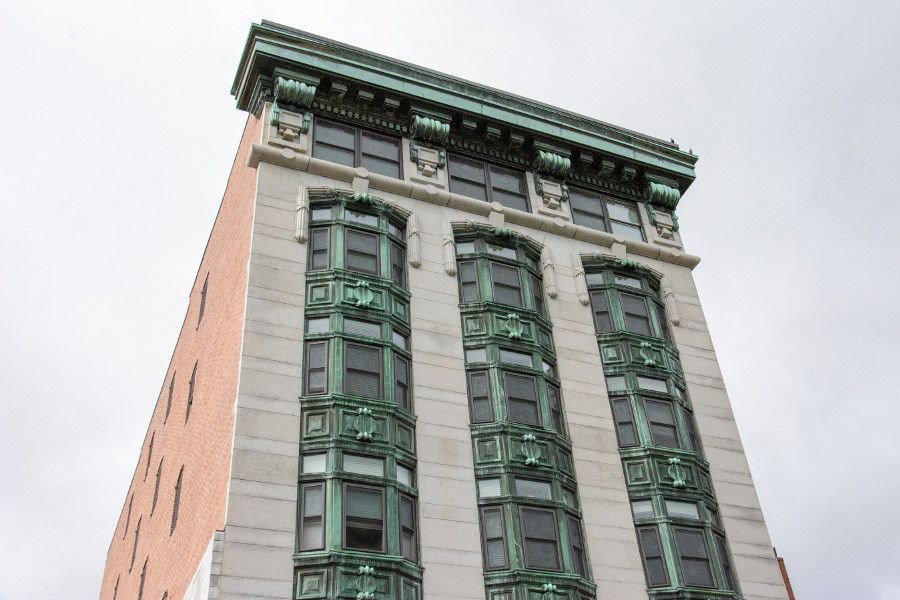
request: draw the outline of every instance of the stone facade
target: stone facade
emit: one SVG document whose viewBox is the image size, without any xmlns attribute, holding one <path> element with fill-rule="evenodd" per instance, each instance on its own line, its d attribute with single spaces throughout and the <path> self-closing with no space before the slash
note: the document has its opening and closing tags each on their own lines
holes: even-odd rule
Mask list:
<svg viewBox="0 0 900 600">
<path fill-rule="evenodd" d="M 662 293 L 710 472 L 740 589 L 734 596 L 762 600 L 787 598 L 690 270 L 700 259 L 684 252 L 673 209 L 688 183 L 652 183 L 647 175 L 647 197 L 631 197 L 643 241 L 574 224 L 568 185 L 616 174 L 608 189 L 630 190 L 639 168 L 555 147 L 539 151 L 524 181 L 529 212 L 451 192 L 446 151 L 467 121 L 445 117 L 440 112 L 416 113 L 409 130 L 398 132 L 402 178 L 379 174 L 312 156 L 316 124 L 326 104 L 314 104 L 322 94 L 341 100 L 356 92 L 354 111 L 379 103 L 383 115 L 400 109 L 391 95 L 332 80 L 327 91 L 319 76 L 302 82 L 274 74 L 270 98 L 253 88 L 259 117 L 251 115 L 191 298 L 192 300 L 106 564 L 100 598 L 137 597 L 141 567 L 148 560 L 143 592 L 146 598 L 196 598 L 201 588 L 210 598 L 297 598 L 298 471 L 304 418 L 302 405 L 306 276 L 309 251 L 309 189 L 368 198 L 414 216 L 406 225 L 413 396 L 415 398 L 419 564 L 423 568 L 421 597 L 428 600 L 483 600 L 486 594 L 452 227 L 480 227 L 512 232 L 543 249 L 540 267 L 573 459 L 590 576 L 599 599 L 641 599 L 649 596 L 586 287 L 583 264 L 597 258 L 621 260 L 659 274 L 665 283 Z M 523 141 L 515 131 L 473 124 L 471 130 L 516 151 Z M 177 469 L 186 465 L 178 527 L 168 535 Z M 191 416 L 185 426 L 186 385 L 195 360 L 200 361 Z M 196 304 L 207 272 L 210 273 L 204 320 L 198 329 Z M 158 504 L 149 515 L 158 460 L 165 457 Z M 171 414 L 162 424 L 172 372 L 178 372 Z M 239 72 L 239 103 L 257 83 Z M 134 566 L 129 570 L 136 523 L 142 519 Z M 146 479 L 144 463 L 153 437 L 153 461 Z"/>
</svg>

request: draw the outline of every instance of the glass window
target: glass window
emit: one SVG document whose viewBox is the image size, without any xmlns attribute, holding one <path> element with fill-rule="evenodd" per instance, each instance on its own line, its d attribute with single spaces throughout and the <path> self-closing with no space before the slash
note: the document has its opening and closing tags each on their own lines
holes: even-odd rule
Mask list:
<svg viewBox="0 0 900 600">
<path fill-rule="evenodd" d="M 311 217 L 311 221 L 330 220 L 332 217 L 332 207 L 313 207 L 310 212 Z"/>
<path fill-rule="evenodd" d="M 519 269 L 514 267 L 498 263 L 491 262 L 490 266 L 493 294 L 493 301 L 518 307 L 523 307 L 521 284 L 519 277 Z"/>
<path fill-rule="evenodd" d="M 638 500 L 630 502 L 634 519 L 654 518 L 655 514 L 651 500 Z"/>
<path fill-rule="evenodd" d="M 482 479 L 478 480 L 478 494 L 480 498 L 497 497 L 501 495 L 501 487 L 499 478 L 492 478 L 490 479 Z"/>
<path fill-rule="evenodd" d="M 344 510 L 344 548 L 380 552 L 384 552 L 384 493 L 381 489 L 346 484 L 344 488 L 343 506 Z"/>
<path fill-rule="evenodd" d="M 698 520 L 700 519 L 697 503 L 672 500 L 667 499 L 665 502 L 667 514 L 671 517 Z"/>
<path fill-rule="evenodd" d="M 323 473 L 326 469 L 326 453 L 319 453 L 317 454 L 307 454 L 302 456 L 302 473 L 306 474 L 315 473 Z"/>
<path fill-rule="evenodd" d="M 381 349 L 353 343 L 345 342 L 344 349 L 344 371 L 343 392 L 347 394 L 377 399 L 381 399 L 381 372 L 382 368 Z"/>
<path fill-rule="evenodd" d="M 650 378 L 652 377 L 637 376 L 638 386 L 642 389 L 644 389 L 664 393 L 668 393 L 667 381 L 664 379 Z"/>
<path fill-rule="evenodd" d="M 305 484 L 301 486 L 301 517 L 299 537 L 300 551 L 320 549 L 324 547 L 324 522 L 323 518 L 324 508 L 324 486 L 321 482 L 314 484 Z"/>
<path fill-rule="evenodd" d="M 312 318 L 307 320 L 307 325 L 306 332 L 309 334 L 314 334 L 327 333 L 330 328 L 330 319 L 326 316 L 321 318 Z"/>
<path fill-rule="evenodd" d="M 416 525 L 416 511 L 414 499 L 405 495 L 400 495 L 399 515 L 400 531 L 400 541 L 401 555 L 406 559 L 414 562 L 417 560 Z"/>
<path fill-rule="evenodd" d="M 702 448 L 697 430 L 694 416 L 692 412 L 687 410 L 683 412 L 691 446 L 691 449 L 698 454 L 702 454 Z"/>
<path fill-rule="evenodd" d="M 615 275 L 614 280 L 615 284 L 629 287 L 637 289 L 642 289 L 641 279 L 619 275 Z"/>
<path fill-rule="evenodd" d="M 485 568 L 489 570 L 506 568 L 508 564 L 504 528 L 504 521 L 502 509 L 498 507 L 482 508 L 481 513 Z"/>
<path fill-rule="evenodd" d="M 626 330 L 631 332 L 649 336 L 652 334 L 647 306 L 645 299 L 641 296 L 637 296 L 620 292 L 619 294 Z"/>
<path fill-rule="evenodd" d="M 364 131 L 360 131 L 360 156 L 359 165 L 367 169 L 371 172 L 394 178 L 400 178 L 400 146 L 397 140 L 380 136 Z"/>
<path fill-rule="evenodd" d="M 717 550 L 725 581 L 726 588 L 730 590 L 736 590 L 734 574 L 725 538 L 719 535 L 715 535 Z"/>
<path fill-rule="evenodd" d="M 450 192 L 482 200 L 488 201 L 486 173 L 482 162 L 455 156 L 451 156 L 449 162 Z"/>
<path fill-rule="evenodd" d="M 381 336 L 381 325 L 378 323 L 374 323 L 346 317 L 345 316 L 343 321 L 345 333 L 379 339 Z"/>
<path fill-rule="evenodd" d="M 470 402 L 472 423 L 478 423 L 493 421 L 493 413 L 489 390 L 489 382 L 487 372 L 482 371 L 468 373 L 468 389 Z"/>
<path fill-rule="evenodd" d="M 378 265 L 378 235 L 367 233 L 352 229 L 345 229 L 345 266 L 348 270 L 379 275 Z"/>
<path fill-rule="evenodd" d="M 625 447 L 634 446 L 638 443 L 632 410 L 629 399 L 623 398 L 617 398 L 612 400 L 612 410 L 619 447 Z"/>
<path fill-rule="evenodd" d="M 627 390 L 626 382 L 624 376 L 609 376 L 605 378 L 608 391 L 623 391 Z"/>
<path fill-rule="evenodd" d="M 516 495 L 547 500 L 552 500 L 552 494 L 550 482 L 527 479 L 522 479 L 516 478 L 515 483 Z"/>
<path fill-rule="evenodd" d="M 320 270 L 329 268 L 329 250 L 330 230 L 327 228 L 314 228 L 311 233 L 309 270 Z"/>
<path fill-rule="evenodd" d="M 504 373 L 504 380 L 508 417 L 511 422 L 533 425 L 540 425 L 540 420 L 537 393 L 534 377 L 510 373 Z"/>
<path fill-rule="evenodd" d="M 307 394 L 314 394 L 325 393 L 327 385 L 327 359 L 328 341 L 307 342 L 306 361 L 306 390 Z"/>
<path fill-rule="evenodd" d="M 668 584 L 668 577 L 663 556 L 658 530 L 656 526 L 638 527 L 638 539 L 644 565 L 647 582 L 650 587 L 654 587 L 663 586 Z"/>
<path fill-rule="evenodd" d="M 585 275 L 587 286 L 597 285 L 604 285 L 604 277 L 603 273 L 586 273 Z"/>
<path fill-rule="evenodd" d="M 608 231 L 606 220 L 601 199 L 599 195 L 592 194 L 588 192 L 574 188 L 570 188 L 569 193 L 569 201 L 574 222 L 578 225 L 602 231 Z"/>
<path fill-rule="evenodd" d="M 670 402 L 657 400 L 644 399 L 644 407 L 652 443 L 657 446 L 662 446 L 672 448 L 680 448 L 677 430 L 673 408 Z"/>
<path fill-rule="evenodd" d="M 487 361 L 486 349 L 482 348 L 477 348 L 475 349 L 469 349 L 465 351 L 465 359 L 467 363 L 482 363 Z"/>
<path fill-rule="evenodd" d="M 540 279 L 532 275 L 530 278 L 533 306 L 535 311 L 542 315 L 546 314 L 545 313 L 544 296 Z"/>
<path fill-rule="evenodd" d="M 607 200 L 606 205 L 610 220 L 612 234 L 619 234 L 628 239 L 643 241 L 643 234 L 640 225 L 640 219 L 638 209 L 635 205 L 628 204 Z"/>
<path fill-rule="evenodd" d="M 547 390 L 548 400 L 553 427 L 555 431 L 561 434 L 565 434 L 565 430 L 562 412 L 559 389 L 555 385 L 547 384 Z"/>
<path fill-rule="evenodd" d="M 499 353 L 500 362 L 510 364 L 532 368 L 533 366 L 532 356 L 533 355 L 500 348 Z"/>
<path fill-rule="evenodd" d="M 392 340 L 393 344 L 404 350 L 408 350 L 408 338 L 395 330 L 392 334 Z"/>
<path fill-rule="evenodd" d="M 489 174 L 491 186 L 490 195 L 490 201 L 496 201 L 506 207 L 528 212 L 529 208 L 524 175 L 523 173 L 489 164 Z"/>
<path fill-rule="evenodd" d="M 364 475 L 382 477 L 384 476 L 384 459 L 374 457 L 350 454 L 343 454 L 343 470 L 349 472 Z"/>
<path fill-rule="evenodd" d="M 378 227 L 378 217 L 374 215 L 359 212 L 349 209 L 345 209 L 345 220 L 349 222 L 362 224 L 373 227 Z"/>
<path fill-rule="evenodd" d="M 556 370 L 554 365 L 548 362 L 542 360 L 541 364 L 541 368 L 544 373 L 548 376 L 555 378 L 557 378 Z"/>
<path fill-rule="evenodd" d="M 406 284 L 405 276 L 406 272 L 405 267 L 405 251 L 399 244 L 391 242 L 391 278 L 393 283 L 403 288 Z"/>
<path fill-rule="evenodd" d="M 411 408 L 411 400 L 409 390 L 409 364 L 407 360 L 395 354 L 393 358 L 394 362 L 395 392 L 395 401 L 400 408 L 409 411 Z"/>
<path fill-rule="evenodd" d="M 401 239 L 404 235 L 405 231 L 405 225 L 398 226 L 389 220 L 388 225 L 388 230 L 390 234 Z"/>
<path fill-rule="evenodd" d="M 314 131 L 313 157 L 348 166 L 362 166 L 372 172 L 389 177 L 400 178 L 400 145 L 398 140 L 317 118 Z"/>
<path fill-rule="evenodd" d="M 694 585 L 704 587 L 714 587 L 715 583 L 711 569 L 704 533 L 700 530 L 681 528 L 675 528 L 674 533 L 683 577 L 685 585 Z"/>
<path fill-rule="evenodd" d="M 520 172 L 493 165 L 489 165 L 481 161 L 450 155 L 449 160 L 450 192 L 486 201 L 496 201 L 507 207 L 525 211 L 529 211 L 524 174 Z"/>
<path fill-rule="evenodd" d="M 587 576 L 587 564 L 580 522 L 575 517 L 568 517 L 568 531 L 573 567 L 576 573 L 582 576 Z"/>
<path fill-rule="evenodd" d="M 608 332 L 613 331 L 613 327 L 607 295 L 605 291 L 593 291 L 590 295 L 591 304 L 594 317 L 594 322 L 597 332 Z"/>
<path fill-rule="evenodd" d="M 355 128 L 344 126 L 317 118 L 314 129 L 314 139 L 313 156 L 320 159 L 348 166 L 355 167 Z"/>
<path fill-rule="evenodd" d="M 465 241 L 463 242 L 456 242 L 456 251 L 457 255 L 462 254 L 469 254 L 475 252 L 475 243 L 472 241 Z"/>
<path fill-rule="evenodd" d="M 658 324 L 660 330 L 661 336 L 665 339 L 670 341 L 671 337 L 669 328 L 664 309 L 661 305 L 654 303 Z"/>
<path fill-rule="evenodd" d="M 396 478 L 398 482 L 402 484 L 410 487 L 414 487 L 413 480 L 413 475 L 412 470 L 402 465 L 397 464 L 396 469 Z"/>
<path fill-rule="evenodd" d="M 529 508 L 520 508 L 520 519 L 524 545 L 525 568 L 529 568 L 560 571 L 560 562 L 558 544 L 558 535 L 556 517 L 553 511 Z"/>
<path fill-rule="evenodd" d="M 463 303 L 479 301 L 480 294 L 479 293 L 475 261 L 464 261 L 458 263 L 458 276 L 460 287 L 460 299 Z"/>
</svg>

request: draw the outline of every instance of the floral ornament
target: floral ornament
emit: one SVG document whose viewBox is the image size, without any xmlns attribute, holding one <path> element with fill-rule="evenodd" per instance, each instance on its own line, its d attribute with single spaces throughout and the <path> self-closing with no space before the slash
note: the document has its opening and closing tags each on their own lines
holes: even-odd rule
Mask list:
<svg viewBox="0 0 900 600">
<path fill-rule="evenodd" d="M 376 579 L 374 578 L 375 570 L 372 566 L 363 565 L 358 568 L 358 575 L 356 579 L 356 584 L 358 592 L 356 596 L 357 600 L 375 600 Z"/>
<path fill-rule="evenodd" d="M 521 339 L 524 332 L 524 327 L 518 315 L 510 313 L 506 315 L 506 322 L 505 326 L 508 332 L 508 339 Z"/>
<path fill-rule="evenodd" d="M 353 427 L 357 432 L 356 439 L 360 441 L 372 441 L 376 426 L 371 409 L 364 407 L 360 407 L 357 411 L 357 415 L 352 422 Z"/>
<path fill-rule="evenodd" d="M 374 299 L 374 294 L 371 290 L 368 282 L 359 279 L 356 283 L 353 293 L 356 302 L 356 306 L 362 308 L 368 308 Z"/>
<path fill-rule="evenodd" d="M 536 442 L 536 438 L 534 434 L 530 433 L 525 433 L 522 437 L 523 442 L 521 445 L 521 450 L 525 457 L 525 461 L 524 462 L 526 466 L 535 466 L 539 465 L 542 453 L 540 447 Z"/>
<path fill-rule="evenodd" d="M 678 488 L 685 486 L 687 472 L 681 465 L 681 460 L 676 457 L 672 457 L 668 459 L 669 466 L 667 470 L 669 477 L 673 478 L 672 486 Z"/>
</svg>

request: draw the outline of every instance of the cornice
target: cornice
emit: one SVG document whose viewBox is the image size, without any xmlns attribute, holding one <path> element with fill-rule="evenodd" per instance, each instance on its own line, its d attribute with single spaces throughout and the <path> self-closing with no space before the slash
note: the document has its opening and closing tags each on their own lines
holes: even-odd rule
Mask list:
<svg viewBox="0 0 900 600">
<path fill-rule="evenodd" d="M 669 179 L 680 195 L 685 192 L 695 177 L 694 166 L 699 157 L 682 150 L 675 144 L 555 107 L 274 23 L 264 21 L 251 27 L 232 89 L 240 110 L 257 112 L 263 100 L 272 98 L 276 69 L 295 72 L 323 82 L 314 93 L 316 101 L 334 99 L 352 106 L 352 110 L 392 115 L 397 120 L 392 128 L 404 133 L 414 130 L 424 139 L 431 138 L 458 140 L 462 137 L 483 139 L 499 152 L 522 152 L 528 162 L 548 145 L 558 149 L 552 163 L 540 162 L 563 176 L 571 168 L 571 176 L 582 176 L 587 181 L 608 178 L 614 171 L 616 179 L 626 182 Z"/>
</svg>

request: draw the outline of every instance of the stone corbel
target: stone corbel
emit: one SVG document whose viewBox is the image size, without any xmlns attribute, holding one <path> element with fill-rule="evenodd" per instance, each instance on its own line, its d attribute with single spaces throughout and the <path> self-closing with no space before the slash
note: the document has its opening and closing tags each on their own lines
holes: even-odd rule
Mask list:
<svg viewBox="0 0 900 600">
<path fill-rule="evenodd" d="M 442 225 L 443 233 L 443 238 L 442 243 L 445 272 L 450 276 L 455 276 L 457 273 L 456 256 L 455 241 L 452 225 L 450 221 L 444 221 Z"/>
<path fill-rule="evenodd" d="M 421 267 L 421 254 L 420 235 L 416 213 L 411 213 L 408 218 L 406 227 L 407 241 L 407 254 L 408 264 L 415 269 Z"/>
<path fill-rule="evenodd" d="M 671 324 L 675 326 L 679 326 L 681 322 L 680 316 L 674 291 L 669 283 L 669 278 L 665 275 L 662 280 L 662 294 L 668 319 Z"/>
<path fill-rule="evenodd" d="M 656 229 L 656 233 L 661 240 L 677 243 L 674 233 L 678 231 L 678 222 L 674 212 L 680 199 L 681 193 L 675 181 L 648 173 L 643 195 L 645 208 L 650 222 Z"/>
<path fill-rule="evenodd" d="M 542 208 L 538 212 L 552 216 L 562 216 L 561 203 L 568 200 L 568 189 L 565 182 L 566 176 L 571 168 L 571 159 L 566 151 L 536 142 L 533 161 L 535 190 L 543 202 Z"/>
<path fill-rule="evenodd" d="M 578 299 L 581 304 L 586 306 L 590 304 L 585 273 L 580 256 L 577 254 L 571 254 L 570 258 L 576 286 L 576 294 Z"/>
<path fill-rule="evenodd" d="M 301 153 L 309 153 L 309 141 L 308 137 L 311 121 L 311 114 L 306 110 L 311 106 L 319 81 L 319 79 L 281 70 L 275 70 L 274 99 L 269 122 L 268 143 L 274 146 L 289 148 Z"/>
<path fill-rule="evenodd" d="M 411 179 L 426 183 L 433 183 L 443 188 L 445 177 L 441 177 L 441 173 L 446 165 L 446 152 L 443 147 L 449 139 L 451 116 L 446 114 L 414 106 L 411 110 L 410 129 L 410 159 L 415 164 L 417 173 Z"/>
<path fill-rule="evenodd" d="M 540 264 L 543 276 L 544 285 L 545 291 L 550 298 L 555 299 L 558 297 L 558 289 L 556 279 L 555 267 L 551 253 L 548 247 L 544 246 L 542 250 Z"/>
<path fill-rule="evenodd" d="M 307 240 L 307 234 L 309 219 L 309 205 L 306 193 L 302 185 L 301 185 L 298 192 L 296 207 L 294 237 L 298 243 L 305 243 Z"/>
</svg>

